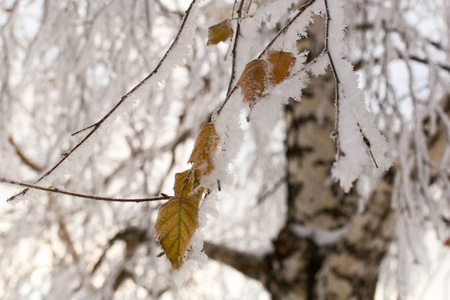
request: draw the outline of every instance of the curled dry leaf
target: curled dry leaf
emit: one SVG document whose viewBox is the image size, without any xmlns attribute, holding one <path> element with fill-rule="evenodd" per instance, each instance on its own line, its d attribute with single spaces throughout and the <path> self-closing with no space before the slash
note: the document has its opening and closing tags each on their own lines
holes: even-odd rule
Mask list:
<svg viewBox="0 0 450 300">
<path fill-rule="evenodd" d="M 295 62 L 296 58 L 290 52 L 276 51 L 271 51 L 268 56 L 267 60 L 270 66 L 269 79 L 271 85 L 276 86 L 287 77 L 290 75 L 290 70 Z"/>
<path fill-rule="evenodd" d="M 237 84 L 241 87 L 244 102 L 249 102 L 250 106 L 253 106 L 262 95 L 266 89 L 277 85 L 290 75 L 290 71 L 296 59 L 290 52 L 276 51 L 271 51 L 268 55 L 266 60 L 260 59 L 253 60 L 247 64 Z"/>
<path fill-rule="evenodd" d="M 237 84 L 241 87 L 244 102 L 248 102 L 251 106 L 255 103 L 257 99 L 261 97 L 266 87 L 266 80 L 268 67 L 268 63 L 263 60 L 257 59 L 248 63 L 245 68 Z"/>
<path fill-rule="evenodd" d="M 219 43 L 220 42 L 224 42 L 232 37 L 232 36 L 234 32 L 231 26 L 231 23 L 229 19 L 208 28 L 208 40 L 207 45 L 215 45 Z"/>
<path fill-rule="evenodd" d="M 213 154 L 217 147 L 219 141 L 219 137 L 216 131 L 214 123 L 207 123 L 201 127 L 200 131 L 195 142 L 194 147 L 188 162 L 192 164 L 192 168 L 198 171 L 195 175 L 199 181 L 200 177 L 210 173 L 214 167 Z"/>
</svg>

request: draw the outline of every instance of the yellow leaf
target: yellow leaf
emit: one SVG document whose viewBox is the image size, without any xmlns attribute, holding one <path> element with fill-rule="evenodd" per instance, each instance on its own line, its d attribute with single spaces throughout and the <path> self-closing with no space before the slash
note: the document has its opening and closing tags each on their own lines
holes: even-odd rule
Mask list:
<svg viewBox="0 0 450 300">
<path fill-rule="evenodd" d="M 193 175 L 197 175 L 197 179 L 200 180 L 199 176 L 203 176 L 211 172 L 214 167 L 213 154 L 217 147 L 219 141 L 219 137 L 216 131 L 214 123 L 207 123 L 202 126 L 198 135 L 195 142 L 193 150 L 188 161 L 188 162 L 193 164 L 192 166 L 194 170 L 199 170 Z"/>
<path fill-rule="evenodd" d="M 198 212 L 200 199 L 194 199 L 174 197 L 160 207 L 155 227 L 155 235 L 165 253 L 172 265 L 173 270 L 179 269 L 183 263 L 185 253 L 189 244 L 189 241 L 197 228 L 198 224 Z"/>
<path fill-rule="evenodd" d="M 248 63 L 245 68 L 237 84 L 241 87 L 244 102 L 250 102 L 250 105 L 253 105 L 257 99 L 261 97 L 266 87 L 266 79 L 268 64 L 265 60 L 256 59 Z"/>
<path fill-rule="evenodd" d="M 233 30 L 230 23 L 230 20 L 226 20 L 222 22 L 212 26 L 208 28 L 208 40 L 207 45 L 215 45 L 219 43 L 220 42 L 224 42 L 230 38 L 233 34 Z"/>
<path fill-rule="evenodd" d="M 204 190 L 204 188 L 199 187 L 199 176 L 198 171 L 191 170 L 187 170 L 181 173 L 176 173 L 175 176 L 174 193 L 175 197 L 184 198 L 194 198 L 200 200 Z"/>
<path fill-rule="evenodd" d="M 268 56 L 267 60 L 270 66 L 270 77 L 269 81 L 273 86 L 277 85 L 286 78 L 289 74 L 291 68 L 295 62 L 296 58 L 290 52 L 276 51 L 271 51 Z"/>
</svg>

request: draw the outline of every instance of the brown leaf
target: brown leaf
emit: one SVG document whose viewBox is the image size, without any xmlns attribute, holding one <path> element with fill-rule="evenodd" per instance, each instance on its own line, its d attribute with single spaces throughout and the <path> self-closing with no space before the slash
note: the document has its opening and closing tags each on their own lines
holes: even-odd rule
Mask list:
<svg viewBox="0 0 450 300">
<path fill-rule="evenodd" d="M 266 78 L 268 67 L 268 63 L 263 60 L 257 59 L 248 63 L 245 68 L 237 84 L 241 87 L 244 102 L 250 102 L 251 107 L 255 103 L 257 99 L 261 97 L 266 87 Z"/>
<path fill-rule="evenodd" d="M 219 141 L 219 137 L 216 131 L 214 123 L 207 123 L 201 127 L 200 131 L 196 139 L 193 150 L 188 161 L 188 162 L 193 164 L 192 166 L 194 170 L 198 170 L 195 175 L 199 181 L 199 177 L 203 176 L 211 172 L 214 167 L 213 154 L 217 147 Z"/>
<path fill-rule="evenodd" d="M 165 253 L 172 265 L 173 270 L 179 269 L 183 263 L 184 259 L 184 256 L 190 240 L 198 226 L 198 212 L 200 199 L 192 199 L 188 198 L 174 197 L 160 207 L 156 223 L 155 224 L 155 235 Z"/>
<path fill-rule="evenodd" d="M 220 42 L 224 42 L 230 38 L 233 34 L 233 30 L 231 26 L 230 20 L 226 20 L 222 22 L 212 26 L 208 28 L 208 40 L 207 45 L 215 45 L 219 43 Z"/>
<path fill-rule="evenodd" d="M 450 247 L 450 238 L 448 238 L 444 241 L 443 245 L 449 247 Z"/>
<path fill-rule="evenodd" d="M 276 51 L 271 51 L 268 55 L 267 60 L 258 59 L 254 60 L 247 64 L 237 84 L 241 87 L 244 102 L 249 102 L 252 107 L 263 94 L 266 88 L 276 86 L 288 76 L 290 75 L 290 71 L 296 59 L 290 52 Z"/>
<path fill-rule="evenodd" d="M 274 86 L 277 85 L 287 77 L 289 76 L 290 70 L 295 62 L 296 58 L 290 52 L 276 51 L 271 51 L 268 56 L 267 60 L 270 66 L 269 82 Z"/>
</svg>

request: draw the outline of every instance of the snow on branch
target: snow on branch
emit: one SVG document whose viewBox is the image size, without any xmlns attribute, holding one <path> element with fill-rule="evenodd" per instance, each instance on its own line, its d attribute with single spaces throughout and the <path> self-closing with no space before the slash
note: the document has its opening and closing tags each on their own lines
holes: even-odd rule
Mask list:
<svg viewBox="0 0 450 300">
<path fill-rule="evenodd" d="M 34 184 L 41 182 L 46 179 L 45 184 L 51 184 L 53 179 L 48 177 L 53 174 L 56 180 L 55 173 L 64 173 L 63 163 L 67 162 L 70 156 L 76 163 L 70 164 L 72 168 L 82 165 L 78 159 L 87 159 L 86 155 L 83 155 L 87 150 L 81 151 L 81 148 L 86 148 L 94 135 L 98 135 L 98 130 L 106 126 L 107 122 L 124 112 L 129 111 L 134 101 L 125 101 L 131 99 L 140 100 L 146 91 L 156 86 L 167 78 L 175 66 L 182 64 L 183 60 L 190 51 L 196 27 L 196 22 L 198 11 L 197 0 L 193 0 L 187 10 L 178 32 L 173 42 L 153 71 L 120 99 L 115 106 L 98 121 L 96 123 L 74 133 L 73 135 L 89 130 L 85 137 L 73 147 L 61 155 L 61 159 L 51 168 L 34 182 Z M 13 202 L 26 194 L 29 188 L 27 188 L 19 193 L 9 198 L 6 202 Z M 75 151 L 78 155 L 73 155 Z"/>
<path fill-rule="evenodd" d="M 336 142 L 337 148 L 336 160 L 332 170 L 333 177 L 339 181 L 342 188 L 347 192 L 351 189 L 353 183 L 363 172 L 376 169 L 380 172 L 389 168 L 392 162 L 386 155 L 388 145 L 385 139 L 381 134 L 374 123 L 374 118 L 365 108 L 363 92 L 358 87 L 358 80 L 350 62 L 344 58 L 345 54 L 344 50 L 345 14 L 343 9 L 344 1 L 331 1 L 325 0 L 326 13 L 327 17 L 326 24 L 326 50 L 335 80 L 336 114 L 336 124 L 333 136 Z"/>
</svg>

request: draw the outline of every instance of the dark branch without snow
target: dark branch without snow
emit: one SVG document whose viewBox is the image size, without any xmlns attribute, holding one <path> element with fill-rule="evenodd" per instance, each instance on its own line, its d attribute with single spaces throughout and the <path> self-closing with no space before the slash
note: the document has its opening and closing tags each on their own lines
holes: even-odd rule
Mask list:
<svg viewBox="0 0 450 300">
<path fill-rule="evenodd" d="M 44 191 L 61 194 L 82 198 L 99 201 L 118 202 L 134 202 L 138 203 L 141 202 L 145 202 L 165 200 L 172 198 L 172 197 L 164 194 L 160 197 L 142 198 L 117 198 L 103 197 L 72 192 L 67 191 L 54 188 L 48 188 L 22 182 L 0 178 L 0 183 L 4 183 L 19 186 L 25 187 L 28 189 L 32 189 Z M 8 201 L 12 201 L 11 197 Z"/>
</svg>

